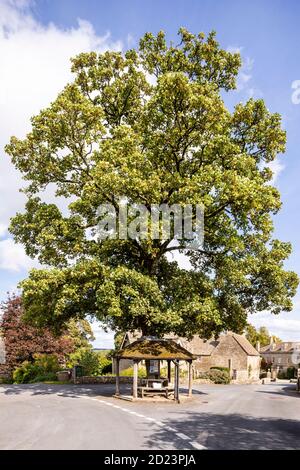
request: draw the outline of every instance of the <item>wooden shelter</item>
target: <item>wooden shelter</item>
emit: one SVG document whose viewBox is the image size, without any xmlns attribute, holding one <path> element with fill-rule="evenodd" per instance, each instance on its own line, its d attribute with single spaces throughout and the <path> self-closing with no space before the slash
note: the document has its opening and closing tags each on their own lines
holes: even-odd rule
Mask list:
<svg viewBox="0 0 300 470">
<path fill-rule="evenodd" d="M 116 368 L 116 396 L 120 396 L 119 364 L 122 359 L 129 359 L 133 361 L 133 399 L 137 399 L 140 391 L 142 398 L 146 392 L 164 391 L 167 398 L 170 391 L 174 393 L 174 399 L 179 403 L 179 367 L 180 361 L 185 361 L 189 364 L 188 371 L 188 395 L 192 396 L 192 361 L 196 358 L 190 352 L 174 341 L 169 339 L 161 339 L 150 337 L 141 337 L 141 338 L 114 353 Z M 146 385 L 139 385 L 138 380 L 138 366 L 141 361 L 145 361 L 147 373 Z M 167 362 L 168 378 L 160 378 L 160 365 L 163 360 Z M 174 385 L 171 387 L 171 366 L 173 362 L 175 368 L 174 381 Z M 162 385 L 154 388 L 153 384 L 160 384 Z"/>
</svg>

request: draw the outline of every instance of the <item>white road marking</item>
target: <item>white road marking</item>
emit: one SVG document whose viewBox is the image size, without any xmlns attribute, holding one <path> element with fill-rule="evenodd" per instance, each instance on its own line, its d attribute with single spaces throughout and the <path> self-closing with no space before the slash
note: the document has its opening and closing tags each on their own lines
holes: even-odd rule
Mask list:
<svg viewBox="0 0 300 470">
<path fill-rule="evenodd" d="M 176 434 L 177 430 L 176 429 L 169 426 L 165 426 L 167 427 L 165 428 L 171 432 L 175 432 Z"/>
<path fill-rule="evenodd" d="M 128 409 L 119 406 L 112 403 L 108 401 L 103 400 L 87 396 L 76 395 L 77 398 L 82 398 L 92 400 L 97 402 L 120 410 L 127 413 L 147 420 L 152 422 L 161 427 L 163 427 L 167 430 L 174 433 L 176 436 L 185 441 L 189 441 L 189 444 L 196 449 L 201 450 L 207 449 L 208 448 L 195 441 L 191 441 L 189 436 L 183 433 L 177 432 L 176 429 L 165 424 L 160 421 L 158 421 L 154 418 L 148 417 L 144 415 Z"/>
<path fill-rule="evenodd" d="M 190 442 L 190 444 L 195 448 L 199 450 L 204 450 L 208 448 L 195 441 Z"/>
<path fill-rule="evenodd" d="M 178 432 L 176 432 L 176 436 L 184 440 L 190 440 L 189 436 L 186 435 L 182 433 Z"/>
</svg>

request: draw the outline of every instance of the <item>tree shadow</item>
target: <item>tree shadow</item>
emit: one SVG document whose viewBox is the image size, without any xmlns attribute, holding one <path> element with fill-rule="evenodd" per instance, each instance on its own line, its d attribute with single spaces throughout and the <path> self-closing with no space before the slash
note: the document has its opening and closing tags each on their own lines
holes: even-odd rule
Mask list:
<svg viewBox="0 0 300 470">
<path fill-rule="evenodd" d="M 204 446 L 209 449 L 218 450 L 243 450 L 300 449 L 300 421 L 277 418 L 261 418 L 235 414 L 229 414 L 225 415 L 209 413 L 199 413 L 185 410 L 181 412 L 172 412 L 173 418 L 170 413 L 166 422 L 161 421 L 166 425 L 154 430 L 151 436 L 145 444 L 146 448 L 150 446 L 158 449 L 173 448 L 181 449 L 186 448 L 193 448 L 190 443 L 194 441 Z M 180 439 L 175 432 L 171 432 L 168 427 L 174 428 L 177 433 L 185 434 L 189 437 L 189 441 Z"/>
<path fill-rule="evenodd" d="M 81 385 L 69 384 L 52 384 L 38 383 L 36 384 L 16 384 L 8 385 L 2 384 L 0 387 L 0 391 L 3 390 L 3 395 L 14 395 L 29 394 L 33 396 L 42 395 L 56 395 L 71 398 L 77 398 L 81 396 L 90 396 L 97 397 L 95 396 L 111 397 L 115 392 L 115 384 L 90 384 L 86 385 L 80 384 Z M 127 394 L 131 391 L 131 385 L 121 384 L 120 389 L 122 393 Z"/>
<path fill-rule="evenodd" d="M 257 393 L 261 393 L 275 395 L 280 395 L 292 397 L 299 397 L 300 399 L 300 393 L 296 391 L 296 386 L 285 386 L 287 387 L 282 387 L 281 389 L 277 391 L 265 390 L 257 390 Z"/>
<path fill-rule="evenodd" d="M 192 393 L 194 395 L 207 395 L 209 394 L 200 390 L 196 389 L 193 386 Z M 187 394 L 188 392 L 188 388 L 184 386 L 180 386 L 179 392 L 182 393 L 183 393 Z"/>
</svg>

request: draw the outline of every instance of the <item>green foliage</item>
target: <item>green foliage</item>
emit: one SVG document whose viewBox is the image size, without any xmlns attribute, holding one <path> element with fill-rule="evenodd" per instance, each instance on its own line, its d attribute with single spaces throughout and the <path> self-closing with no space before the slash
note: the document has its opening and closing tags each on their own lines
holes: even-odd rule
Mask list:
<svg viewBox="0 0 300 470">
<path fill-rule="evenodd" d="M 0 384 L 13 384 L 13 378 L 9 376 L 5 376 L 7 377 L 0 377 Z"/>
<path fill-rule="evenodd" d="M 20 384 L 25 383 L 29 383 L 33 380 L 40 374 L 41 374 L 41 368 L 36 365 L 28 361 L 24 361 L 22 364 L 13 371 L 13 379 L 14 383 Z"/>
<path fill-rule="evenodd" d="M 134 374 L 133 367 L 128 367 L 128 368 L 123 370 L 120 372 L 120 376 L 134 377 L 133 376 Z M 146 378 L 147 376 L 146 368 L 144 366 L 140 366 L 138 369 L 138 377 L 141 378 Z"/>
<path fill-rule="evenodd" d="M 294 378 L 295 376 L 296 370 L 298 370 L 294 367 L 289 367 L 287 370 L 287 379 L 289 379 L 289 380 Z"/>
<path fill-rule="evenodd" d="M 99 375 L 104 375 L 113 373 L 112 372 L 112 360 L 109 358 L 105 356 L 100 356 L 99 359 Z"/>
<path fill-rule="evenodd" d="M 81 348 L 69 355 L 67 366 L 71 368 L 77 365 L 82 366 L 83 370 L 83 375 L 90 376 L 95 376 L 104 375 L 108 374 L 112 372 L 112 361 L 109 355 L 109 351 L 99 351 L 101 352 L 93 351 L 90 346 L 89 348 Z"/>
<path fill-rule="evenodd" d="M 229 384 L 230 382 L 230 376 L 228 372 L 224 370 L 211 369 L 206 375 L 213 383 L 218 384 Z"/>
<path fill-rule="evenodd" d="M 67 335 L 73 342 L 75 350 L 81 348 L 85 348 L 89 347 L 91 343 L 95 338 L 91 325 L 86 319 L 71 319 L 67 325 Z"/>
<path fill-rule="evenodd" d="M 217 370 L 224 371 L 228 373 L 230 372 L 229 368 L 227 367 L 217 366 L 214 366 L 210 367 L 210 370 Z"/>
<path fill-rule="evenodd" d="M 25 361 L 18 367 L 13 371 L 13 379 L 14 383 L 33 383 L 42 381 L 47 380 L 56 380 L 56 372 L 61 368 L 56 355 L 38 354 L 34 354 L 34 362 Z"/>
<path fill-rule="evenodd" d="M 5 149 L 28 184 L 25 190 L 28 199 L 24 213 L 19 213 L 12 219 L 10 230 L 16 241 L 24 245 L 27 254 L 48 265 L 49 269 L 33 269 L 21 284 L 27 320 L 37 325 L 47 325 L 58 331 L 72 318 L 82 319 L 88 314 L 115 331 L 140 330 L 146 335 L 162 335 L 170 332 L 183 336 L 200 335 L 208 338 L 225 330 L 244 331 L 249 313 L 267 310 L 276 314 L 282 311 L 290 311 L 298 283 L 298 275 L 283 268 L 291 252 L 291 245 L 273 238 L 273 217 L 281 207 L 279 191 L 271 185 L 272 172 L 268 166 L 285 148 L 285 133 L 281 128 L 281 115 L 269 111 L 263 100 L 251 99 L 245 103 L 239 103 L 231 113 L 225 106 L 222 93 L 234 89 L 240 64 L 240 56 L 226 51 L 219 46 L 214 33 L 194 35 L 181 27 L 177 46 L 167 43 L 164 33 L 146 33 L 137 49 L 125 52 L 81 53 L 71 61 L 74 79 L 49 106 L 32 119 L 32 129 L 24 140 L 13 137 Z M 96 239 L 100 203 L 114 204 L 125 195 L 130 204 L 169 204 L 202 204 L 205 211 L 204 247 L 195 251 L 185 251 L 194 269 L 187 271 L 166 256 L 170 251 L 184 250 L 184 239 L 175 247 L 171 237 L 164 240 L 115 239 L 103 241 Z M 55 187 L 57 195 L 70 202 L 66 214 L 54 203 L 46 203 L 41 197 L 48 186 Z"/>
<path fill-rule="evenodd" d="M 197 374 L 197 378 L 207 380 L 209 380 L 216 384 L 228 384 L 230 383 L 230 379 L 229 370 L 226 370 L 226 368 L 212 368 L 208 371 L 204 372 L 200 372 Z"/>
<path fill-rule="evenodd" d="M 83 370 L 83 375 L 90 376 L 95 376 L 100 375 L 100 367 L 99 358 L 98 354 L 90 349 L 82 348 L 71 354 L 70 353 L 68 364 L 67 362 L 68 367 L 72 367 L 76 365 L 82 366 Z"/>
<path fill-rule="evenodd" d="M 287 372 L 285 371 L 279 371 L 277 374 L 277 378 L 280 379 L 286 380 L 287 378 Z"/>
<path fill-rule="evenodd" d="M 272 362 L 270 361 L 266 361 L 263 357 L 261 360 L 261 370 L 265 370 L 266 371 L 270 369 L 272 365 Z"/>
<path fill-rule="evenodd" d="M 30 383 L 49 382 L 57 382 L 57 377 L 55 373 L 53 372 L 49 372 L 47 373 L 43 373 L 34 377 L 30 382 Z"/>
<path fill-rule="evenodd" d="M 245 331 L 246 331 L 246 337 L 251 344 L 256 348 L 258 341 L 261 347 L 262 347 L 270 344 L 272 339 L 276 343 L 283 341 L 279 338 L 273 335 L 271 336 L 267 328 L 263 326 L 257 329 L 252 325 L 248 324 Z"/>
<path fill-rule="evenodd" d="M 124 337 L 124 333 L 122 332 L 116 332 L 114 336 L 114 342 L 115 350 L 117 350 L 121 348 L 122 342 Z"/>
<path fill-rule="evenodd" d="M 60 370 L 61 367 L 59 363 L 58 359 L 56 355 L 42 354 L 35 354 L 34 357 L 34 364 L 46 373 L 55 373 Z"/>
</svg>

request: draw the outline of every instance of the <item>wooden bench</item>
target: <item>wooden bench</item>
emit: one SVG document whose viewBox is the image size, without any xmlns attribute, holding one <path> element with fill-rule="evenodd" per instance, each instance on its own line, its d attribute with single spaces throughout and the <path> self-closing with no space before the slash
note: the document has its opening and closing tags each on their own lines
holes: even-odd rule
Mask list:
<svg viewBox="0 0 300 470">
<path fill-rule="evenodd" d="M 152 395 L 159 394 L 164 396 L 168 399 L 170 394 L 174 394 L 174 387 L 166 387 L 156 388 L 144 386 L 138 386 L 137 391 L 138 389 L 138 394 L 140 394 L 141 398 L 144 398 L 145 395 L 151 396 Z"/>
</svg>

